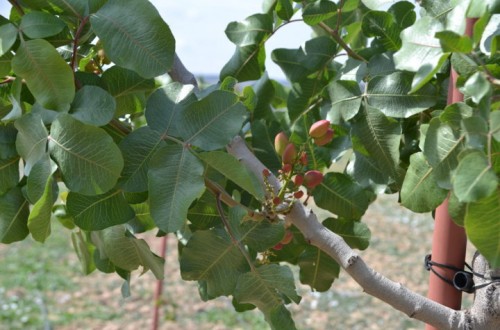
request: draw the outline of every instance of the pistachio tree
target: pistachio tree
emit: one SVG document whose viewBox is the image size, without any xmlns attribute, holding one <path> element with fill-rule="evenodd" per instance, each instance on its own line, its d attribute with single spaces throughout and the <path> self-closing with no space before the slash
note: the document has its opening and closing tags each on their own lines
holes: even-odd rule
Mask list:
<svg viewBox="0 0 500 330">
<path fill-rule="evenodd" d="M 207 301 L 220 296 L 230 296 L 237 312 L 258 308 L 273 329 L 295 329 L 287 304 L 300 304 L 291 265 L 298 265 L 300 282 L 319 292 L 329 290 L 342 268 L 368 292 L 414 318 L 444 329 L 497 328 L 500 321 L 498 290 L 486 290 L 488 295 L 468 311 L 455 311 L 422 297 L 373 271 L 354 250 L 369 247 L 370 230 L 363 222 L 363 214 L 379 194 L 399 194 L 400 204 L 414 212 L 431 212 L 449 196 L 450 212 L 479 252 L 478 271 L 486 287 L 496 288 L 500 263 L 500 201 L 499 20 L 500 2 L 492 0 L 393 2 L 386 6 L 377 0 L 265 0 L 262 12 L 228 24 L 225 34 L 235 46 L 234 54 L 221 69 L 217 84 L 200 86 L 176 54 L 175 36 L 148 0 L 11 0 L 10 17 L 0 17 L 0 242 L 7 244 L 30 238 L 42 243 L 49 239 L 53 222 L 59 221 L 66 227 L 86 275 L 96 270 L 117 274 L 124 279 L 123 294 L 129 293 L 131 271 L 150 271 L 160 280 L 164 275 L 164 260 L 153 253 L 139 234 L 152 230 L 160 237 L 171 233 L 179 239 L 180 274 L 185 281 L 198 281 L 200 298 Z M 278 29 L 286 29 L 291 22 L 311 31 L 311 39 L 297 48 L 267 50 L 266 44 Z M 451 68 L 458 74 L 457 86 L 465 96 L 465 101 L 446 105 Z M 266 73 L 266 64 L 272 61 L 282 69 L 287 82 L 272 80 Z M 476 18 L 471 37 L 464 36 L 466 18 Z M 323 209 L 319 218 L 312 209 Z"/>
</svg>

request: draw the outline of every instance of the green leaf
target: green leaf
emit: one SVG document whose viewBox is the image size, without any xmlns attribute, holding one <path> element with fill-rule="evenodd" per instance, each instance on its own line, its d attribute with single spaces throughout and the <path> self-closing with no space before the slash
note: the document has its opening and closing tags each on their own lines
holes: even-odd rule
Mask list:
<svg viewBox="0 0 500 330">
<path fill-rule="evenodd" d="M 19 162 L 20 158 L 18 157 L 7 159 L 0 159 L 0 195 L 2 195 L 12 188 L 16 186 L 19 180 Z"/>
<path fill-rule="evenodd" d="M 468 53 L 472 51 L 473 47 L 472 41 L 469 37 L 461 35 L 451 31 L 443 31 L 435 33 L 435 37 L 440 40 L 441 47 L 444 52 L 451 52 Z"/>
<path fill-rule="evenodd" d="M 69 193 L 67 199 L 67 210 L 69 214 L 73 216 L 74 222 L 77 226 L 85 230 L 92 231 L 101 230 L 113 226 L 126 223 L 134 218 L 135 214 L 133 210 L 129 205 L 122 191 L 120 190 L 114 190 L 102 195 L 88 196 L 72 192 Z"/>
<path fill-rule="evenodd" d="M 489 262 L 491 268 L 496 268 L 500 267 L 500 223 L 498 220 L 498 214 L 500 214 L 500 191 L 497 191 L 491 195 L 476 202 L 469 203 L 467 207 L 465 219 L 465 227 L 467 236 L 479 251 Z"/>
<path fill-rule="evenodd" d="M 106 70 L 102 75 L 102 83 L 110 94 L 115 98 L 117 110 L 115 116 L 120 116 L 137 112 L 138 111 L 142 112 L 144 110 L 145 100 L 145 93 L 155 90 L 155 84 L 154 79 L 147 79 L 142 77 L 135 72 L 118 66 L 114 66 Z"/>
<path fill-rule="evenodd" d="M 198 100 L 193 92 L 195 88 L 191 85 L 184 85 L 177 82 L 173 82 L 156 91 L 148 98 L 145 115 L 149 127 L 163 135 L 176 136 L 176 137 L 180 136 L 179 127 L 176 125 L 178 113 L 185 110 L 186 106 Z"/>
<path fill-rule="evenodd" d="M 111 61 L 120 66 L 134 71 L 145 78 L 152 78 L 165 73 L 171 68 L 175 53 L 175 40 L 168 25 L 163 21 L 157 10 L 148 0 L 110 0 L 95 13 L 91 15 L 90 21 L 92 28 L 103 44 L 107 55 Z"/>
<path fill-rule="evenodd" d="M 416 19 L 416 14 L 414 10 L 415 6 L 413 3 L 406 1 L 401 1 L 393 4 L 387 11 L 392 14 L 398 26 L 402 30 L 413 25 Z"/>
<path fill-rule="evenodd" d="M 207 298 L 211 299 L 221 296 L 225 296 L 233 294 L 239 276 L 249 270 L 249 266 L 239 249 L 233 244 L 225 232 L 210 230 L 204 230 L 202 231 L 196 231 L 182 250 L 180 258 L 180 267 L 182 279 L 190 281 L 199 281 L 205 283 L 207 292 L 206 293 Z"/>
<path fill-rule="evenodd" d="M 161 230 L 167 233 L 178 231 L 183 227 L 186 220 L 189 207 L 194 200 L 201 196 L 204 190 L 203 170 L 203 166 L 199 160 L 186 148 L 179 145 L 168 145 L 158 150 L 150 162 L 150 168 L 148 173 L 150 208 L 151 214 L 157 225 Z"/>
<path fill-rule="evenodd" d="M 63 31 L 66 26 L 65 22 L 56 16 L 45 12 L 34 11 L 26 13 L 22 18 L 20 25 L 20 30 L 27 36 L 32 39 L 44 38 L 48 37 L 53 36 Z"/>
<path fill-rule="evenodd" d="M 266 123 L 264 120 L 256 120 L 251 123 L 252 135 L 252 146 L 256 156 L 264 165 L 272 171 L 276 171 L 282 166 L 281 161 L 281 157 L 275 152 L 274 145 L 274 140 L 277 133 L 279 133 L 280 129 L 279 125 L 275 122 Z"/>
<path fill-rule="evenodd" d="M 392 118 L 387 117 L 377 109 L 367 106 L 359 116 L 357 121 L 353 123 L 351 134 L 356 136 L 370 154 L 372 158 L 381 170 L 387 171 L 388 173 L 397 184 L 400 180 L 398 170 L 400 157 L 399 148 L 401 141 L 402 128 L 400 122 Z"/>
<path fill-rule="evenodd" d="M 64 14 L 81 18 L 81 16 L 85 14 L 86 9 L 88 5 L 86 1 L 78 0 L 23 0 L 23 2 L 31 8 L 41 10 L 46 10 L 52 13 L 60 15 L 60 14 Z"/>
<path fill-rule="evenodd" d="M 282 19 L 282 20 L 289 21 L 293 15 L 294 13 L 291 0 L 278 0 L 276 6 L 275 10 L 278 17 Z"/>
<path fill-rule="evenodd" d="M 467 203 L 461 203 L 456 196 L 453 191 L 452 191 L 449 196 L 448 203 L 448 211 L 453 221 L 459 226 L 464 227 L 464 221 Z"/>
<path fill-rule="evenodd" d="M 374 37 L 381 42 L 385 49 L 391 51 L 397 51 L 401 46 L 401 40 L 399 36 L 401 29 L 397 25 L 393 17 L 390 13 L 382 11 L 370 11 L 363 16 L 362 25 L 362 29 L 365 36 L 370 37 Z"/>
<path fill-rule="evenodd" d="M 32 167 L 37 162 L 47 153 L 47 145 L 48 133 L 44 125 L 40 116 L 32 113 L 29 113 L 15 121 L 15 126 L 18 130 L 16 145 L 19 155 L 23 158 L 25 165 L 24 171 L 26 175 L 29 175 Z"/>
<path fill-rule="evenodd" d="M 207 190 L 203 194 L 189 210 L 187 217 L 190 223 L 197 229 L 201 229 L 203 230 L 211 228 L 221 223 L 221 219 L 216 206 L 216 201 L 215 197 L 211 192 Z"/>
<path fill-rule="evenodd" d="M 300 301 L 300 296 L 296 295 L 293 274 L 288 267 L 274 264 L 260 266 L 255 272 L 250 272 L 246 273 L 239 278 L 234 294 L 235 299 L 240 303 L 245 303 L 252 304 L 258 307 L 264 314 L 266 321 L 270 324 L 272 329 L 296 329 L 295 325 L 289 311 L 285 308 L 284 303 L 283 295 L 297 303 Z"/>
<path fill-rule="evenodd" d="M 315 25 L 334 16 L 337 12 L 337 6 L 334 2 L 325 0 L 320 0 L 307 4 L 304 8 L 302 12 L 302 16 L 305 23 L 309 25 Z"/>
<path fill-rule="evenodd" d="M 491 195 L 497 189 L 498 181 L 497 176 L 492 169 L 485 154 L 481 151 L 472 151 L 461 159 L 455 172 L 452 179 L 454 191 L 460 202 L 473 202 L 478 201 Z"/>
<path fill-rule="evenodd" d="M 341 173 L 327 173 L 324 178 L 322 183 L 314 189 L 312 193 L 316 204 L 320 207 L 342 217 L 353 220 L 360 219 L 368 207 L 369 203 L 369 199 L 361 186 L 360 186 L 349 177 Z"/>
<path fill-rule="evenodd" d="M 86 124 L 97 126 L 104 126 L 113 118 L 116 108 L 116 102 L 110 94 L 101 88 L 96 86 L 83 86 L 76 94 L 71 106 L 70 112 L 74 118 Z"/>
<path fill-rule="evenodd" d="M 329 91 L 330 97 L 332 101 L 332 107 L 330 111 L 330 116 L 333 113 L 340 113 L 343 119 L 347 121 L 353 118 L 358 112 L 360 108 L 362 99 L 361 98 L 361 92 L 357 83 L 357 82 L 349 80 L 338 80 L 333 82 L 329 86 Z"/>
<path fill-rule="evenodd" d="M 13 124 L 9 124 L 5 125 L 0 125 L 0 159 L 9 159 L 18 156 L 18 152 L 16 149 L 16 139 L 18 132 Z"/>
<path fill-rule="evenodd" d="M 243 47 L 251 45 L 257 45 L 263 42 L 267 36 L 269 36 L 273 31 L 273 22 L 272 17 L 268 14 L 255 14 L 248 17 L 242 22 L 233 22 L 229 23 L 225 31 L 226 34 L 229 40 L 238 46 Z"/>
<path fill-rule="evenodd" d="M 394 58 L 397 69 L 416 72 L 414 80 L 412 84 L 412 92 L 417 90 L 432 78 L 439 68 L 444 64 L 445 60 L 449 55 L 449 53 L 443 53 L 439 40 L 435 38 L 435 34 L 443 29 L 442 23 L 426 15 L 420 19 L 412 26 L 402 31 L 400 36 L 402 40 L 402 46 L 400 50 L 394 54 Z"/>
<path fill-rule="evenodd" d="M 255 197 L 260 200 L 264 197 L 264 192 L 262 186 L 258 183 L 259 181 L 234 157 L 222 151 L 213 151 L 206 153 L 202 153 L 199 155 L 201 159 L 211 167 L 224 175 L 228 179 L 232 181 L 242 188 L 250 193 Z"/>
<path fill-rule="evenodd" d="M 95 246 L 88 242 L 82 231 L 71 231 L 71 239 L 73 247 L 76 253 L 82 267 L 83 274 L 87 275 L 96 269 L 96 267 L 93 256 L 95 254 L 92 252 L 96 251 Z"/>
<path fill-rule="evenodd" d="M 202 100 L 193 103 L 187 106 L 185 110 L 178 114 L 177 124 L 180 133 L 185 142 L 198 147 L 206 151 L 220 149 L 229 143 L 239 132 L 243 123 L 246 118 L 246 110 L 236 94 L 224 91 L 214 91 Z"/>
<path fill-rule="evenodd" d="M 309 285 L 312 290 L 323 292 L 329 290 L 335 278 L 338 278 L 340 271 L 340 267 L 338 263 L 325 253 L 316 247 L 314 246 L 308 245 L 298 259 L 298 265 L 300 268 L 300 279 L 301 283 Z"/>
<path fill-rule="evenodd" d="M 472 117 L 463 119 L 461 123 L 461 129 L 465 134 L 467 147 L 473 148 L 481 150 L 487 145 L 488 127 L 487 122 L 482 118 L 478 116 L 474 116 Z"/>
<path fill-rule="evenodd" d="M 490 131 L 492 135 L 496 140 L 500 142 L 500 111 L 492 111 L 490 115 Z"/>
<path fill-rule="evenodd" d="M 430 123 L 426 136 L 423 152 L 430 166 L 434 169 L 435 179 L 440 187 L 446 189 L 452 189 L 451 178 L 452 173 L 456 168 L 458 164 L 458 154 L 462 151 L 464 146 L 463 137 L 459 136 L 448 124 L 441 122 L 440 118 L 433 118 Z"/>
<path fill-rule="evenodd" d="M 164 260 L 153 253 L 150 249 L 146 241 L 142 239 L 138 239 L 126 235 L 126 229 L 122 226 L 114 226 L 98 232 L 92 232 L 92 239 L 94 242 L 98 241 L 97 247 L 115 266 L 127 271 L 132 271 L 138 269 L 141 265 L 144 273 L 151 269 L 156 279 L 160 280 L 164 278 Z"/>
<path fill-rule="evenodd" d="M 259 79 L 265 70 L 265 64 L 266 54 L 264 45 L 250 45 L 243 47 L 237 47 L 231 59 L 225 64 L 220 73 L 219 79 L 222 81 L 225 77 L 232 76 L 241 82 Z"/>
<path fill-rule="evenodd" d="M 158 132 L 152 130 L 148 127 L 141 127 L 128 135 L 122 140 L 119 146 L 122 152 L 124 159 L 124 168 L 119 181 L 121 188 L 129 192 L 138 192 L 147 191 L 148 187 L 148 181 L 147 177 L 149 168 L 149 164 L 151 159 L 157 150 L 166 145 L 161 136 Z"/>
<path fill-rule="evenodd" d="M 412 74 L 405 72 L 396 72 L 386 76 L 377 76 L 368 82 L 367 92 L 365 96 L 369 104 L 383 112 L 386 116 L 400 118 L 406 118 L 423 111 L 435 105 L 437 101 L 438 97 L 436 88 L 432 84 L 427 84 L 414 93 L 409 94 L 412 86 Z"/>
<path fill-rule="evenodd" d="M 248 214 L 247 210 L 241 207 L 232 207 L 229 212 L 230 225 L 236 239 L 255 251 L 262 252 L 267 250 L 273 247 L 284 237 L 285 233 L 284 224 L 278 221 L 274 222 L 271 222 L 267 220 L 255 221 L 247 218 Z"/>
<path fill-rule="evenodd" d="M 479 104 L 484 97 L 489 94 L 491 86 L 484 74 L 480 72 L 475 72 L 472 76 L 468 78 L 463 88 L 464 94 L 470 96 L 475 103 Z"/>
<path fill-rule="evenodd" d="M 34 240 L 43 243 L 50 234 L 51 232 L 51 223 L 52 207 L 57 199 L 58 197 L 58 189 L 52 176 L 49 177 L 45 185 L 45 189 L 41 197 L 34 205 L 29 215 L 27 225 Z"/>
<path fill-rule="evenodd" d="M 9 23 L 5 24 L 0 26 L 0 56 L 2 56 L 8 52 L 14 44 L 16 42 L 18 34 L 18 30 L 13 24 Z"/>
<path fill-rule="evenodd" d="M 57 168 L 54 162 L 50 158 L 49 154 L 47 152 L 39 161 L 35 163 L 31 170 L 27 179 L 26 188 L 26 195 L 31 204 L 35 204 L 44 194 L 47 189 L 46 185 L 48 180 L 56 170 Z"/>
<path fill-rule="evenodd" d="M 110 136 L 101 129 L 93 126 L 86 125 L 74 119 L 70 115 L 64 114 L 60 114 L 52 125 L 49 138 L 49 151 L 61 170 L 64 181 L 67 187 L 72 191 L 87 195 L 96 195 L 105 193 L 115 186 L 123 167 L 123 159 L 120 151 Z"/>
<path fill-rule="evenodd" d="M 443 202 L 447 195 L 448 191 L 439 187 L 437 183 L 435 170 L 428 164 L 422 152 L 413 154 L 410 158 L 410 164 L 401 191 L 401 202 L 403 206 L 415 212 L 423 213 L 432 211 Z"/>
<path fill-rule="evenodd" d="M 34 39 L 22 43 L 12 61 L 12 68 L 15 73 L 26 81 L 27 86 L 36 99 L 44 108 L 59 111 L 67 111 L 75 95 L 75 90 L 73 78 L 73 73 L 70 67 L 51 44 L 47 41 L 42 39 Z"/>
<path fill-rule="evenodd" d="M 0 242 L 6 244 L 23 240 L 29 233 L 27 225 L 27 221 L 29 213 L 29 203 L 23 196 L 20 188 L 15 187 L 3 195 L 0 196 Z"/>
<path fill-rule="evenodd" d="M 8 76 L 11 71 L 11 61 L 13 57 L 12 53 L 10 52 L 9 52 L 1 56 L 0 57 L 0 76 L 3 77 Z M 1 118 L 1 114 L 0 116 Z"/>
<path fill-rule="evenodd" d="M 353 221 L 340 218 L 336 219 L 332 218 L 329 218 L 323 221 L 323 225 L 335 233 L 342 237 L 347 244 L 352 248 L 355 248 L 361 250 L 365 250 L 369 245 L 371 236 L 371 232 L 367 225 L 361 222 L 357 221 Z"/>
</svg>

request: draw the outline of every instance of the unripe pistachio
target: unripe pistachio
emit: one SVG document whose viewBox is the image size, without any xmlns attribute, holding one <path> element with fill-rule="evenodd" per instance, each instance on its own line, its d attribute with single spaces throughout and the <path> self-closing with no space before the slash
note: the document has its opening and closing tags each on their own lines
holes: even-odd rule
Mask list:
<svg viewBox="0 0 500 330">
<path fill-rule="evenodd" d="M 284 237 L 282 239 L 279 243 L 281 243 L 283 245 L 289 244 L 292 240 L 293 239 L 293 235 L 292 231 L 286 229 Z"/>
<path fill-rule="evenodd" d="M 319 171 L 315 170 L 311 170 L 307 172 L 306 172 L 304 176 L 304 183 L 303 183 L 308 189 L 312 189 L 314 188 L 321 183 L 323 179 L 323 174 Z"/>
<path fill-rule="evenodd" d="M 284 164 L 282 168 L 282 172 L 284 173 L 288 173 L 292 171 L 292 167 L 293 168 L 291 164 Z"/>
<path fill-rule="evenodd" d="M 298 186 L 302 185 L 302 184 L 304 180 L 304 179 L 303 175 L 299 174 L 294 177 L 294 185 L 298 187 Z"/>
<path fill-rule="evenodd" d="M 264 177 L 269 177 L 271 175 L 271 171 L 270 173 L 269 169 L 265 168 L 266 169 L 263 169 L 262 173 Z"/>
<path fill-rule="evenodd" d="M 301 165 L 306 166 L 308 163 L 307 155 L 306 152 L 302 152 L 300 155 L 299 159 L 301 164 Z"/>
<path fill-rule="evenodd" d="M 314 143 L 318 146 L 322 146 L 327 144 L 333 140 L 334 132 L 335 131 L 331 128 L 328 128 L 327 132 L 323 136 L 314 139 Z"/>
<path fill-rule="evenodd" d="M 273 203 L 274 205 L 278 205 L 282 202 L 281 201 L 280 197 L 274 197 L 273 199 Z"/>
<path fill-rule="evenodd" d="M 272 248 L 275 250 L 281 250 L 283 248 L 283 244 L 282 243 L 278 243 Z"/>
<path fill-rule="evenodd" d="M 287 144 L 283 152 L 282 156 L 282 160 L 283 164 L 292 164 L 295 160 L 297 156 L 297 152 L 294 144 L 292 143 L 288 143 L 290 144 Z"/>
<path fill-rule="evenodd" d="M 319 138 L 323 136 L 327 131 L 330 126 L 330 121 L 326 120 L 322 120 L 315 122 L 311 127 L 309 131 L 309 135 L 313 138 Z"/>
<path fill-rule="evenodd" d="M 297 199 L 299 199 L 303 197 L 304 193 L 303 191 L 299 190 L 295 192 L 294 192 L 293 196 Z"/>
<path fill-rule="evenodd" d="M 281 132 L 277 134 L 275 138 L 275 149 L 278 155 L 282 155 L 285 149 L 289 142 L 289 140 L 287 136 L 284 132 Z"/>
</svg>

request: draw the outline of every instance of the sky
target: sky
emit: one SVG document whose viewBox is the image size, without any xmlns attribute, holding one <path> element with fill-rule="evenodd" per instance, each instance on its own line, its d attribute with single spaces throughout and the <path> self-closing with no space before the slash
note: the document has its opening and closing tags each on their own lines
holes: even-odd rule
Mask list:
<svg viewBox="0 0 500 330">
<path fill-rule="evenodd" d="M 231 57 L 236 47 L 227 38 L 224 31 L 228 23 L 232 21 L 240 21 L 253 14 L 262 12 L 262 0 L 185 0 L 181 1 L 171 0 L 151 0 L 172 31 L 176 40 L 176 51 L 187 68 L 196 75 L 218 75 L 223 66 Z M 273 63 L 270 58 L 270 50 L 277 48 L 298 48 L 310 37 L 311 31 L 303 22 L 289 24 L 274 34 L 266 45 L 266 49 L 268 54 L 266 64 L 270 77 L 276 79 L 283 79 L 284 75 L 278 66 Z M 10 5 L 6 0 L 0 0 L 0 14 L 8 18 Z"/>
</svg>

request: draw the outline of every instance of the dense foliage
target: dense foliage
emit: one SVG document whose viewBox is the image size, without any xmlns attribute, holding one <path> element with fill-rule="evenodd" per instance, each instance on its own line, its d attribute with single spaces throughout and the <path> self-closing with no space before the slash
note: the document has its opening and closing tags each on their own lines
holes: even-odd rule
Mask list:
<svg viewBox="0 0 500 330">
<path fill-rule="evenodd" d="M 60 221 L 67 227 L 86 274 L 95 270 L 115 272 L 125 279 L 124 294 L 128 293 L 130 273 L 140 267 L 163 278 L 163 260 L 151 252 L 146 242 L 135 235 L 156 228 L 159 236 L 173 232 L 179 239 L 181 275 L 186 280 L 198 281 L 202 300 L 232 295 L 236 311 L 259 308 L 273 328 L 294 328 L 286 303 L 300 303 L 289 264 L 299 265 L 301 282 L 318 291 L 328 290 L 341 269 L 338 264 L 321 250 L 307 243 L 300 231 L 283 220 L 294 201 L 305 202 L 332 214 L 322 220 L 325 227 L 342 236 L 352 248 L 367 249 L 371 232 L 360 219 L 379 193 L 399 193 L 401 204 L 415 212 L 431 212 L 449 195 L 451 212 L 456 222 L 464 227 L 470 240 L 494 267 L 500 267 L 500 129 L 499 2 L 491 0 L 445 1 L 397 2 L 385 8 L 376 0 L 315 1 L 265 0 L 262 12 L 227 25 L 226 35 L 236 46 L 234 54 L 221 70 L 219 83 L 201 88 L 159 78 L 175 69 L 175 38 L 154 7 L 147 0 L 14 0 L 10 18 L 0 17 L 0 182 L 0 243 L 12 243 L 30 236 L 39 243 L 49 239 L 52 221 Z M 291 22 L 312 30 L 312 39 L 294 49 L 274 49 L 267 60 L 266 41 Z M 255 174 L 224 149 L 239 134 L 268 170 Z M 455 69 L 465 101 L 447 105 L 450 70 Z M 265 72 L 266 60 L 279 65 L 288 79 L 286 85 L 268 78 Z M 472 37 L 463 36 L 467 17 L 476 19 Z M 278 192 L 268 183 L 276 175 L 284 187 Z"/>
</svg>

